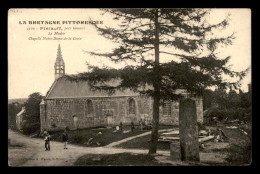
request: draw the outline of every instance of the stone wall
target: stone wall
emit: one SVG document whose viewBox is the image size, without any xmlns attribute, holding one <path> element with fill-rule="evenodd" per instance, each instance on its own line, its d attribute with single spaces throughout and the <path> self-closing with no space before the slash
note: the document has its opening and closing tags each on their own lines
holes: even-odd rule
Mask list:
<svg viewBox="0 0 260 174">
<path fill-rule="evenodd" d="M 137 125 L 140 119 L 149 118 L 151 121 L 152 117 L 152 108 L 153 102 L 151 98 L 143 97 L 139 96 L 135 96 L 129 97 L 125 96 L 123 97 L 102 97 L 80 98 L 49 99 L 46 99 L 44 105 L 40 105 L 41 113 L 41 129 L 56 130 L 65 129 L 63 128 L 67 127 L 71 129 L 75 128 L 73 118 L 74 114 L 78 119 L 78 128 L 82 128 L 104 126 L 108 126 L 108 116 L 110 116 L 111 126 L 119 125 L 121 121 L 125 125 L 130 125 L 131 121 L 132 121 Z M 163 115 L 162 107 L 160 107 L 160 121 L 159 119 L 161 125 L 179 125 L 179 102 L 172 102 L 171 107 L 171 115 Z M 202 99 L 196 99 L 198 121 L 203 122 L 203 116 Z M 129 114 L 129 100 L 132 98 L 135 102 L 135 107 L 136 111 L 135 114 Z M 93 105 L 93 114 L 88 114 L 87 103 L 90 99 Z"/>
</svg>

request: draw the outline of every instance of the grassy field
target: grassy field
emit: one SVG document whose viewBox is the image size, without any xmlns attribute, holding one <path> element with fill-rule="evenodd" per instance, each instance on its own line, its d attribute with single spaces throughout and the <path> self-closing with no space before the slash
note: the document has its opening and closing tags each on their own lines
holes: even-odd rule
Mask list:
<svg viewBox="0 0 260 174">
<path fill-rule="evenodd" d="M 87 128 L 89 129 L 80 129 L 76 130 L 68 131 L 69 141 L 69 143 L 74 144 L 81 145 L 89 147 L 93 147 L 104 146 L 117 141 L 133 136 L 138 135 L 151 130 L 141 130 L 137 128 L 135 128 L 133 132 L 126 133 L 118 132 L 112 132 L 116 129 L 114 128 L 99 128 L 93 129 Z M 52 140 L 58 141 L 62 141 L 62 131 L 58 132 L 49 132 L 52 136 Z M 167 129 L 173 127 L 171 126 L 160 126 L 159 130 L 160 129 Z M 125 131 L 130 130 L 130 126 L 126 126 L 122 129 Z M 91 144 L 87 144 L 87 143 L 90 138 L 94 138 Z M 101 134 L 97 133 L 101 132 Z"/>
<path fill-rule="evenodd" d="M 102 155 L 85 155 L 79 158 L 74 164 L 76 166 L 159 166 L 157 165 L 163 166 L 161 165 L 166 166 L 170 165 L 172 164 L 163 163 L 159 163 L 156 159 L 155 161 L 154 157 L 146 154 L 140 154 L 122 153 L 118 153 L 120 154 Z"/>
<path fill-rule="evenodd" d="M 224 143 L 216 143 L 212 141 L 205 143 L 206 149 L 200 149 L 201 152 L 206 153 L 212 153 L 227 154 L 226 163 L 222 165 L 249 165 L 251 162 L 251 126 L 246 126 L 245 130 L 247 134 L 239 129 L 231 129 L 227 128 L 226 129 L 227 125 L 223 125 L 219 126 L 224 132 L 228 138 Z M 69 131 L 69 142 L 73 144 L 94 147 L 100 146 L 104 146 L 117 141 L 146 132 L 151 130 L 144 130 L 136 129 L 132 132 L 127 133 L 117 132 L 113 132 L 116 128 L 102 128 L 98 129 L 84 129 Z M 121 154 L 105 155 L 89 155 L 83 156 L 76 161 L 75 165 L 143 165 L 159 165 L 158 162 L 151 157 L 146 155 L 138 155 L 126 153 Z M 121 144 L 115 147 L 125 148 L 142 149 L 149 149 L 151 135 L 146 135 L 126 142 Z M 157 149 L 170 151 L 170 142 L 158 142 Z M 62 132 L 56 132 L 52 134 L 52 138 L 57 141 L 61 141 Z M 159 130 L 173 128 L 173 126 L 160 126 Z M 93 144 L 87 144 L 88 139 L 93 137 Z M 130 130 L 130 127 L 124 127 L 124 130 Z M 212 130 L 216 129 L 216 127 L 208 127 Z M 228 147 L 223 145 L 228 144 Z M 215 165 L 210 163 L 209 163 L 209 165 Z M 162 165 L 168 165 L 167 163 Z M 98 134 L 100 132 L 103 134 Z"/>
<path fill-rule="evenodd" d="M 12 141 L 12 144 L 10 139 L 8 139 L 8 148 L 19 148 L 24 146 L 22 144 L 14 143 Z"/>
<path fill-rule="evenodd" d="M 223 149 L 223 151 L 227 151 L 229 154 L 228 158 L 226 159 L 229 163 L 231 165 L 249 165 L 251 162 L 252 145 L 251 134 L 251 126 L 247 126 L 250 127 L 245 129 L 245 130 L 247 133 L 247 135 L 242 132 L 241 130 L 237 129 L 229 129 L 225 127 L 222 127 L 223 130 L 229 138 L 230 147 L 225 149 Z"/>
<path fill-rule="evenodd" d="M 149 149 L 150 145 L 150 143 L 151 135 L 147 135 L 145 136 L 144 136 L 137 138 L 134 139 L 118 145 L 114 147 L 126 148 L 139 149 Z M 168 142 L 158 142 L 157 147 L 158 150 L 170 150 L 170 143 Z"/>
<path fill-rule="evenodd" d="M 225 133 L 228 138 L 230 139 L 226 140 L 226 143 L 229 143 L 229 146 L 224 148 L 208 148 L 207 150 L 208 143 L 212 145 L 212 141 L 207 143 L 206 141 L 205 145 L 206 147 L 205 149 L 201 149 L 200 148 L 201 152 L 209 153 L 214 152 L 223 153 L 227 153 L 228 155 L 227 159 L 228 165 L 249 165 L 251 162 L 251 128 L 245 129 L 245 130 L 248 134 L 244 134 L 241 130 L 237 129 L 229 129 L 224 125 L 220 126 L 220 127 Z M 149 149 L 150 139 L 150 135 L 149 135 L 141 137 L 132 140 L 121 144 L 115 147 L 125 148 L 142 149 Z M 158 142 L 157 149 L 160 150 L 165 150 L 169 151 L 170 149 L 170 143 L 168 142 Z M 215 143 L 216 147 L 220 146 L 223 144 L 219 143 Z M 210 127 L 213 131 L 216 127 Z"/>
</svg>

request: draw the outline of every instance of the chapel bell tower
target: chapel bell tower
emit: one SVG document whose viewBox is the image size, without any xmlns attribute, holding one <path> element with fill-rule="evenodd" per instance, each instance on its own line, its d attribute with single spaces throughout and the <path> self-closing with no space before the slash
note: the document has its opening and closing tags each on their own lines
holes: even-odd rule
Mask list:
<svg viewBox="0 0 260 174">
<path fill-rule="evenodd" d="M 55 72 L 55 80 L 59 79 L 58 78 L 63 76 L 64 74 L 65 76 L 65 64 L 62 57 L 60 45 L 59 43 L 58 49 L 56 61 L 54 66 Z"/>
</svg>

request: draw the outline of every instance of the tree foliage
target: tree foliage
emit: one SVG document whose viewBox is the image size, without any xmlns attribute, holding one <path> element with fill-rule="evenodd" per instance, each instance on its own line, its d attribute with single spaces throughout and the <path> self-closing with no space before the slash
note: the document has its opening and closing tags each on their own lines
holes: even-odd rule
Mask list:
<svg viewBox="0 0 260 174">
<path fill-rule="evenodd" d="M 43 97 L 39 92 L 35 92 L 35 93 L 30 94 L 27 101 L 26 101 L 24 105 L 25 107 L 24 119 L 24 123 L 23 128 L 22 128 L 25 134 L 29 134 L 34 132 L 40 128 L 40 106 L 39 106 L 41 101 Z"/>
<path fill-rule="evenodd" d="M 159 109 L 160 102 L 166 100 L 176 100 L 183 96 L 175 93 L 176 89 L 184 89 L 188 92 L 195 95 L 201 95 L 206 88 L 212 87 L 216 87 L 223 89 L 232 87 L 236 89 L 239 85 L 239 81 L 234 83 L 226 82 L 223 78 L 223 74 L 233 77 L 239 77 L 241 80 L 246 74 L 247 70 L 240 72 L 233 71 L 226 65 L 231 57 L 219 58 L 215 52 L 220 45 L 231 45 L 234 38 L 234 34 L 223 37 L 219 37 L 214 34 L 215 30 L 224 30 L 229 23 L 229 15 L 219 23 L 211 24 L 207 21 L 207 16 L 210 11 L 203 9 L 187 9 L 183 8 L 169 9 L 104 9 L 104 15 L 107 13 L 113 16 L 113 20 L 118 23 L 117 27 L 102 26 L 94 25 L 100 35 L 120 45 L 109 53 L 93 52 L 86 52 L 92 55 L 105 57 L 115 63 L 122 62 L 130 62 L 136 64 L 133 66 L 128 65 L 122 68 L 118 69 L 106 67 L 101 68 L 89 65 L 89 72 L 67 77 L 71 80 L 88 80 L 93 90 L 104 90 L 111 94 L 118 90 L 122 90 L 129 88 L 141 94 L 150 96 L 154 99 L 153 112 L 153 120 L 152 145 L 149 152 L 155 153 L 158 135 Z M 120 83 L 111 85 L 107 83 L 113 79 L 119 79 Z M 160 57 L 168 58 L 169 62 L 161 62 Z"/>
<path fill-rule="evenodd" d="M 222 90 L 216 90 L 214 91 L 210 90 L 206 90 L 208 91 L 204 93 L 203 98 L 203 109 L 206 111 L 204 115 L 206 117 L 209 119 L 213 117 L 215 117 L 220 121 L 224 119 L 231 120 L 235 119 L 251 121 L 251 91 L 245 92 L 239 90 L 239 94 L 233 90 L 232 90 L 227 93 L 226 91 Z M 204 119 L 207 120 L 206 118 Z"/>
<path fill-rule="evenodd" d="M 203 95 L 203 109 L 205 110 L 211 107 L 213 107 L 215 106 L 219 108 L 223 108 L 227 109 L 232 108 L 239 108 L 239 107 L 243 108 L 247 108 L 251 107 L 251 100 L 250 98 L 251 94 L 250 90 L 249 92 L 244 92 L 240 90 L 239 90 L 238 94 L 236 91 L 232 90 L 228 92 L 227 91 L 218 89 L 214 91 L 212 90 L 206 90 Z"/>
<path fill-rule="evenodd" d="M 24 105 L 25 107 L 25 120 L 32 122 L 40 122 L 40 109 L 39 105 L 43 97 L 42 96 L 39 92 L 35 92 L 35 93 L 30 94 L 27 101 L 26 101 Z"/>
<path fill-rule="evenodd" d="M 197 94 L 201 94 L 204 89 L 214 86 L 223 89 L 232 87 L 237 88 L 240 83 L 230 83 L 223 80 L 222 75 L 225 74 L 232 77 L 236 76 L 242 79 L 245 75 L 247 71 L 237 72 L 233 71 L 226 65 L 231 57 L 222 58 L 218 58 L 214 51 L 221 45 L 231 45 L 234 38 L 234 34 L 224 37 L 220 37 L 214 36 L 214 29 L 223 30 L 229 23 L 229 16 L 218 24 L 209 24 L 205 18 L 209 11 L 202 9 L 179 9 L 104 9 L 104 12 L 114 15 L 114 19 L 120 23 L 117 28 L 95 26 L 99 34 L 112 41 L 120 44 L 120 47 L 114 49 L 111 53 L 89 52 L 91 55 L 107 57 L 113 62 L 132 61 L 138 64 L 135 66 L 127 66 L 121 69 L 116 69 L 107 67 L 101 68 L 94 66 L 89 66 L 90 73 L 82 73 L 74 78 L 85 80 L 88 79 L 92 87 L 96 89 L 108 91 L 113 94 L 115 90 L 130 88 L 143 94 L 147 94 L 153 97 L 153 91 L 146 88 L 146 85 L 153 85 L 155 81 L 158 81 L 158 76 L 162 77 L 162 86 L 161 84 L 162 99 L 168 99 L 169 95 L 175 96 L 174 91 L 181 88 L 185 89 L 189 92 Z M 160 57 L 172 57 L 172 61 L 165 63 L 160 63 L 159 74 L 155 74 L 154 70 L 155 64 L 154 56 L 155 42 L 155 31 L 159 32 Z M 114 78 L 121 79 L 121 83 L 116 86 L 109 86 L 105 83 Z M 163 48 L 169 48 L 177 50 L 176 53 L 163 50 Z M 158 28 L 155 28 L 155 15 L 158 14 Z M 203 54 L 208 50 L 208 55 Z M 180 61 L 173 61 L 177 58 Z"/>
<path fill-rule="evenodd" d="M 20 112 L 22 107 L 21 106 L 18 102 L 14 102 L 10 104 L 8 104 L 8 128 L 15 129 L 16 127 L 16 115 Z"/>
</svg>

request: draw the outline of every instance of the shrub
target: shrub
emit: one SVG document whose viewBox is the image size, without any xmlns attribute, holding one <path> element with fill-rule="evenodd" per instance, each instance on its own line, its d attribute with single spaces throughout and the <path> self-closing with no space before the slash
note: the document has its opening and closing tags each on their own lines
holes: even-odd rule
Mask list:
<svg viewBox="0 0 260 174">
<path fill-rule="evenodd" d="M 226 160 L 231 164 L 238 165 L 249 165 L 251 164 L 252 156 L 252 145 L 251 141 L 245 141 L 241 142 L 238 142 L 234 144 L 232 144 L 229 151 L 229 155 Z"/>
<path fill-rule="evenodd" d="M 71 141 L 69 142 L 77 144 L 78 143 L 82 143 L 84 141 L 84 137 L 80 135 L 75 135 L 71 137 Z"/>
<path fill-rule="evenodd" d="M 206 117 L 207 122 L 211 122 L 213 117 L 216 117 L 218 121 L 221 121 L 227 118 L 229 120 L 239 119 L 240 120 L 250 120 L 251 112 L 251 110 L 246 108 L 228 108 L 230 109 L 222 108 L 213 108 L 209 110 L 206 116 L 207 118 Z"/>
<path fill-rule="evenodd" d="M 36 132 L 40 130 L 40 124 L 38 123 L 33 123 L 27 122 L 23 125 L 22 129 L 24 134 L 28 135 Z"/>
</svg>

